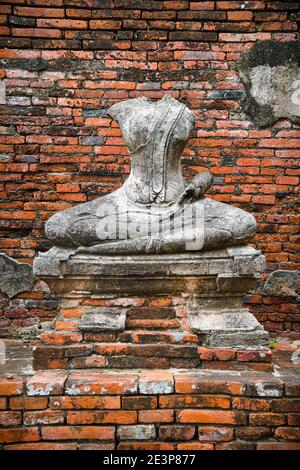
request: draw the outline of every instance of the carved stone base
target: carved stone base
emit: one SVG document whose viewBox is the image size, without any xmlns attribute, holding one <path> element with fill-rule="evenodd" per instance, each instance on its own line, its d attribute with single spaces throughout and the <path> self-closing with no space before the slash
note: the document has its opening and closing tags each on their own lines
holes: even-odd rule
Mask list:
<svg viewBox="0 0 300 470">
<path fill-rule="evenodd" d="M 43 345 L 35 349 L 35 368 L 78 368 L 97 367 L 120 368 L 141 368 L 200 367 L 212 361 L 219 361 L 218 351 L 226 350 L 231 369 L 236 362 L 239 369 L 244 367 L 261 368 L 259 363 L 270 362 L 270 355 L 268 351 L 268 335 L 252 314 L 243 306 L 243 296 L 250 288 L 257 275 L 264 270 L 265 260 L 261 253 L 249 246 L 244 246 L 206 252 L 173 255 L 123 256 L 106 256 L 78 253 L 71 249 L 54 248 L 36 258 L 34 264 L 34 274 L 48 284 L 51 289 L 60 299 L 60 310 L 53 329 L 41 335 Z M 262 354 L 249 354 L 255 350 Z"/>
</svg>

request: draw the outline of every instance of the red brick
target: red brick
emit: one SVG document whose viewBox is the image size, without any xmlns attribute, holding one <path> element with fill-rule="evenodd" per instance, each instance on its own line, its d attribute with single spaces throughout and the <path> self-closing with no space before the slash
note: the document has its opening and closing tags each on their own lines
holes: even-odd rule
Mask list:
<svg viewBox="0 0 300 470">
<path fill-rule="evenodd" d="M 174 414 L 173 410 L 140 410 L 138 414 L 138 421 L 142 423 L 168 423 L 174 421 Z"/>
<path fill-rule="evenodd" d="M 162 408 L 219 408 L 226 409 L 230 408 L 231 403 L 230 398 L 222 396 L 194 395 L 187 394 L 189 395 L 167 395 L 159 397 L 159 407 Z"/>
<path fill-rule="evenodd" d="M 232 401 L 232 408 L 237 409 L 255 411 L 269 411 L 270 409 L 270 403 L 267 401 L 263 399 L 249 398 L 233 398 Z"/>
<path fill-rule="evenodd" d="M 278 442 L 258 442 L 257 445 L 257 450 L 284 450 L 300 450 L 300 443 L 279 442 Z"/>
<path fill-rule="evenodd" d="M 95 351 L 97 354 L 110 355 L 128 355 L 132 354 L 132 344 L 120 343 L 108 344 L 104 343 L 102 344 L 97 344 L 95 347 Z"/>
<path fill-rule="evenodd" d="M 188 394 L 203 393 L 215 393 L 241 395 L 244 385 L 243 380 L 240 380 L 236 377 L 233 379 L 231 375 L 231 380 L 225 381 L 220 378 L 218 379 L 215 374 L 212 376 L 202 376 L 200 377 L 181 374 L 174 374 L 175 382 L 175 391 L 178 393 Z"/>
<path fill-rule="evenodd" d="M 2 410 L 6 409 L 6 404 L 7 406 L 6 400 L 7 402 L 6 398 L 2 397 L 0 397 L 0 410 Z"/>
<path fill-rule="evenodd" d="M 279 399 L 275 400 L 271 400 L 271 410 L 274 412 L 300 412 L 300 400 L 298 399 Z"/>
<path fill-rule="evenodd" d="M 43 426 L 42 429 L 42 435 L 43 439 L 54 440 L 95 440 L 113 440 L 114 438 L 115 431 L 113 426 Z"/>
<path fill-rule="evenodd" d="M 120 442 L 118 445 L 118 450 L 144 450 L 142 451 L 149 450 L 160 450 L 158 451 L 167 450 L 174 450 L 176 445 L 169 443 L 151 441 L 133 442 L 128 441 L 130 442 Z"/>
<path fill-rule="evenodd" d="M 299 177 L 287 176 L 278 176 L 275 181 L 276 181 L 277 184 L 281 184 L 286 185 L 284 184 L 291 185 L 298 185 L 299 183 Z"/>
<path fill-rule="evenodd" d="M 159 438 L 162 440 L 177 441 L 192 440 L 195 435 L 195 431 L 196 431 L 194 426 L 181 425 L 177 424 L 179 425 L 163 425 L 159 427 Z"/>
<path fill-rule="evenodd" d="M 62 396 L 58 397 L 50 398 L 50 402 L 49 406 L 53 409 L 113 409 L 117 409 L 121 408 L 121 401 L 120 397 L 116 396 L 108 396 L 94 397 L 90 396 L 76 397 Z"/>
<path fill-rule="evenodd" d="M 125 396 L 123 397 L 122 398 L 122 407 L 123 409 L 134 410 L 142 410 L 147 409 L 145 410 L 153 409 L 157 408 L 157 404 L 158 398 L 155 396 Z"/>
<path fill-rule="evenodd" d="M 168 394 L 173 392 L 174 388 L 174 382 L 172 373 L 166 371 L 160 372 L 162 371 L 144 371 L 140 374 L 139 381 L 139 389 L 140 393 L 145 394 Z"/>
<path fill-rule="evenodd" d="M 228 11 L 227 17 L 229 21 L 251 21 L 252 17 L 253 17 L 253 13 L 249 11 L 230 11 L 229 13 Z"/>
<path fill-rule="evenodd" d="M 42 410 L 44 411 L 38 411 L 24 412 L 24 416 L 23 418 L 25 427 L 26 426 L 30 426 L 42 424 L 60 424 L 64 423 L 64 415 L 62 411 L 46 410 Z"/>
<path fill-rule="evenodd" d="M 87 21 L 83 20 L 58 19 L 38 19 L 37 22 L 37 27 L 46 28 L 50 28 L 55 27 L 53 28 L 72 29 L 87 29 Z"/>
<path fill-rule="evenodd" d="M 82 340 L 82 334 L 78 333 L 60 333 L 54 332 L 56 333 L 42 333 L 40 336 L 41 341 L 46 344 L 61 345 L 65 344 L 69 344 L 78 342 Z"/>
<path fill-rule="evenodd" d="M 240 412 L 239 412 L 212 410 L 187 409 L 178 412 L 177 420 L 182 423 L 207 423 L 216 424 L 214 423 L 223 424 L 244 424 L 246 421 L 246 415 Z"/>
<path fill-rule="evenodd" d="M 296 414 L 297 413 L 290 413 L 292 414 L 288 414 L 288 425 L 293 426 L 300 426 L 300 413 Z"/>
<path fill-rule="evenodd" d="M 213 1 L 204 1 L 196 2 L 192 1 L 191 3 L 190 1 L 190 9 L 193 10 L 202 10 L 200 11 L 209 10 L 214 10 L 215 6 L 215 2 Z"/>
<path fill-rule="evenodd" d="M 69 411 L 67 414 L 67 423 L 72 425 L 85 424 L 132 424 L 137 423 L 137 411 L 127 411 L 119 410 L 117 411 Z"/>
<path fill-rule="evenodd" d="M 92 450 L 96 451 L 101 450 L 114 450 L 115 448 L 115 447 L 114 443 L 102 443 L 98 444 L 94 443 L 84 443 L 78 445 L 78 450 L 84 450 L 84 451 L 88 450 Z"/>
<path fill-rule="evenodd" d="M 272 357 L 272 351 L 270 350 L 260 350 L 256 351 L 247 350 L 243 351 L 238 351 L 237 354 L 237 360 L 239 361 L 243 361 L 247 362 L 249 361 L 258 362 L 267 362 L 271 361 Z"/>
<path fill-rule="evenodd" d="M 215 427 L 199 427 L 198 430 L 199 437 L 199 441 L 204 442 L 208 441 L 209 442 L 216 442 L 229 441 L 233 440 L 234 436 L 234 430 L 229 428 Z"/>
<path fill-rule="evenodd" d="M 91 29 L 108 30 L 116 30 L 120 29 L 121 25 L 121 23 L 120 21 L 110 20 L 90 20 L 89 25 Z"/>
<path fill-rule="evenodd" d="M 34 17 L 58 18 L 63 18 L 64 16 L 64 9 L 62 8 L 47 8 L 27 7 L 23 7 L 17 6 L 14 8 L 14 12 L 16 15 Z"/>
<path fill-rule="evenodd" d="M 106 366 L 106 362 L 105 357 L 96 355 L 90 355 L 92 356 L 84 357 L 75 357 L 71 362 L 71 367 L 76 369 L 95 368 L 102 368 Z"/>
<path fill-rule="evenodd" d="M 0 416 L 0 426 L 13 426 L 20 425 L 22 422 L 22 413 L 17 411 L 1 411 Z"/>
<path fill-rule="evenodd" d="M 41 440 L 39 430 L 37 427 L 32 427 L 30 428 L 16 428 L 4 429 L 0 429 L 0 441 L 1 443 L 5 443 L 26 442 L 37 441 Z"/>
<path fill-rule="evenodd" d="M 286 420 L 285 416 L 283 414 L 269 413 L 258 413 L 254 414 L 250 414 L 249 417 L 249 421 L 251 425 L 258 426 L 279 426 L 285 424 Z"/>
<path fill-rule="evenodd" d="M 235 435 L 236 439 L 239 439 L 247 441 L 257 441 L 260 439 L 265 437 L 269 437 L 273 435 L 273 431 L 271 428 L 267 427 L 260 426 L 258 427 L 250 426 L 248 427 L 243 427 L 235 429 Z"/>
<path fill-rule="evenodd" d="M 199 351 L 200 359 L 203 360 L 213 360 L 226 361 L 234 359 L 235 355 L 235 351 L 230 349 L 214 349 L 203 347 L 199 347 Z"/>
<path fill-rule="evenodd" d="M 300 427 L 280 427 L 275 430 L 275 437 L 278 438 L 289 440 L 293 440 L 298 441 L 300 440 Z"/>
<path fill-rule="evenodd" d="M 40 451 L 59 450 L 77 450 L 77 443 L 65 443 L 43 442 L 39 442 L 37 443 L 14 444 L 4 446 L 4 450 L 36 450 Z"/>
<path fill-rule="evenodd" d="M 190 451 L 199 450 L 214 450 L 214 445 L 212 444 L 206 444 L 192 441 L 190 442 L 181 443 L 177 444 L 177 449 L 180 450 L 192 450 Z"/>
<path fill-rule="evenodd" d="M 79 18 L 90 18 L 92 15 L 92 10 L 82 9 L 66 9 L 66 14 L 68 17 Z"/>
<path fill-rule="evenodd" d="M 14 376 L 12 378 L 0 377 L 0 395 L 8 395 L 6 396 L 13 395 L 18 395 L 22 394 L 23 388 L 23 381 L 20 377 Z"/>
</svg>

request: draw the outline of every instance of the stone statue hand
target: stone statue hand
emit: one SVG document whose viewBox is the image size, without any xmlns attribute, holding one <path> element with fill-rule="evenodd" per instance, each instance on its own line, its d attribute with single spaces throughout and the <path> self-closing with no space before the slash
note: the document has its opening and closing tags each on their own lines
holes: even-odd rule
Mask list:
<svg viewBox="0 0 300 470">
<path fill-rule="evenodd" d="M 203 172 L 205 173 L 200 173 L 195 176 L 188 185 L 185 189 L 178 202 L 180 204 L 193 202 L 197 200 L 205 194 L 205 193 L 213 183 L 213 175 L 209 172 Z"/>
</svg>

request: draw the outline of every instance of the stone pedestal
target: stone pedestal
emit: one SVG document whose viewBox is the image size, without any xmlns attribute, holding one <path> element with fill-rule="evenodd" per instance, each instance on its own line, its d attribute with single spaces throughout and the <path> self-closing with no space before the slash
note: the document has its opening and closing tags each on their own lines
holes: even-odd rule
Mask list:
<svg viewBox="0 0 300 470">
<path fill-rule="evenodd" d="M 268 370 L 270 359 L 268 348 L 268 334 L 243 304 L 243 296 L 250 288 L 254 280 L 265 268 L 265 259 L 260 252 L 247 245 L 205 252 L 165 255 L 107 256 L 79 253 L 75 249 L 53 248 L 44 254 L 40 254 L 34 261 L 34 272 L 37 277 L 45 281 L 60 300 L 60 309 L 52 330 L 41 334 L 42 346 L 36 347 L 34 364 L 37 369 L 50 368 L 182 368 L 250 368 Z"/>
</svg>

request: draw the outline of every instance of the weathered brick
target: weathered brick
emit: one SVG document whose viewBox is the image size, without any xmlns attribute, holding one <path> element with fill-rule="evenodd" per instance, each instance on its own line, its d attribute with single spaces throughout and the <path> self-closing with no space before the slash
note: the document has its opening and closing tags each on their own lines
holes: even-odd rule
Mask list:
<svg viewBox="0 0 300 470">
<path fill-rule="evenodd" d="M 217 427 L 199 427 L 198 429 L 199 441 L 204 442 L 208 441 L 209 442 L 216 442 L 229 441 L 233 440 L 234 434 L 234 430 L 229 428 Z"/>
<path fill-rule="evenodd" d="M 18 411 L 1 411 L 0 416 L 0 426 L 13 426 L 20 425 L 22 422 L 22 413 Z"/>
<path fill-rule="evenodd" d="M 288 414 L 288 425 L 293 426 L 300 426 L 300 413 L 296 414 L 297 413 L 290 413 L 292 414 Z"/>
<path fill-rule="evenodd" d="M 43 442 L 37 442 L 39 443 L 33 442 L 35 443 L 13 444 L 4 446 L 4 450 L 20 450 L 18 451 L 27 450 L 37 450 L 42 451 L 42 450 L 46 451 L 53 450 L 77 450 L 77 443 L 65 443 Z"/>
<path fill-rule="evenodd" d="M 41 431 L 43 439 L 50 440 L 96 440 L 114 440 L 114 426 L 44 426 Z"/>
<path fill-rule="evenodd" d="M 140 450 L 156 450 L 160 451 L 165 450 L 173 450 L 175 449 L 175 445 L 170 443 L 159 442 L 153 441 L 144 441 L 144 440 L 140 442 L 120 442 L 118 445 L 118 450 L 133 450 L 131 451 Z"/>
<path fill-rule="evenodd" d="M 117 375 L 99 372 L 81 371 L 83 372 L 71 372 L 66 383 L 66 395 L 94 395 L 117 394 L 132 394 L 137 392 L 138 384 L 138 376 L 134 374 L 117 374 Z"/>
<path fill-rule="evenodd" d="M 299 441 L 300 437 L 300 427 L 278 427 L 275 431 L 275 437 L 278 438 L 289 440 L 292 440 Z"/>
<path fill-rule="evenodd" d="M 116 396 L 101 396 L 97 397 L 89 396 L 84 396 L 80 397 L 74 396 L 61 396 L 57 397 L 50 398 L 49 406 L 53 409 L 110 409 L 117 409 L 121 408 L 121 401 L 120 397 Z"/>
<path fill-rule="evenodd" d="M 192 450 L 190 451 L 199 450 L 214 450 L 214 445 L 212 444 L 206 444 L 198 442 L 192 441 L 190 442 L 186 442 L 177 444 L 177 449 L 180 450 Z"/>
<path fill-rule="evenodd" d="M 134 410 L 141 410 L 146 409 L 146 410 L 158 408 L 157 407 L 158 398 L 155 396 L 125 396 L 123 397 L 122 398 L 122 407 L 123 409 Z"/>
<path fill-rule="evenodd" d="M 298 399 L 281 399 L 277 400 L 272 400 L 271 403 L 271 408 L 272 412 L 279 412 L 283 413 L 288 412 L 299 412 L 300 414 L 300 400 Z"/>
<path fill-rule="evenodd" d="M 165 372 L 148 371 L 140 373 L 139 382 L 139 390 L 141 394 L 167 394 L 172 393 L 174 389 L 174 385 L 173 376 L 170 372 L 165 371 Z"/>
<path fill-rule="evenodd" d="M 192 440 L 195 435 L 196 430 L 194 426 L 180 425 L 163 425 L 159 427 L 159 438 L 162 440 L 179 441 Z"/>
<path fill-rule="evenodd" d="M 159 396 L 159 407 L 162 408 L 219 408 L 226 409 L 230 408 L 231 400 L 229 397 L 219 396 L 195 395 L 186 395 L 175 395 Z"/>
<path fill-rule="evenodd" d="M 250 427 L 245 427 L 237 428 L 235 431 L 235 435 L 237 439 L 254 441 L 258 441 L 260 439 L 265 437 L 269 437 L 273 435 L 273 432 L 271 428 L 267 427 L 260 426 L 258 427 L 252 426 Z"/>
<path fill-rule="evenodd" d="M 137 411 L 127 411 L 119 410 L 117 411 L 69 411 L 67 414 L 67 423 L 72 425 L 85 424 L 133 424 L 137 422 Z"/>
<path fill-rule="evenodd" d="M 258 442 L 257 445 L 257 450 L 300 450 L 300 443 L 281 442 L 277 442 L 273 441 L 275 442 Z"/>
<path fill-rule="evenodd" d="M 140 410 L 138 414 L 138 418 L 139 422 L 144 423 L 163 423 L 167 422 L 168 423 L 174 421 L 174 414 L 173 410 Z"/>
<path fill-rule="evenodd" d="M 25 442 L 38 441 L 41 439 L 38 427 L 32 427 L 30 428 L 18 428 L 0 429 L 0 442 L 2 443 Z"/>
<path fill-rule="evenodd" d="M 117 435 L 120 440 L 148 440 L 155 439 L 156 435 L 155 426 L 150 424 L 137 424 L 139 425 L 131 426 L 118 426 L 117 431 Z"/>
<path fill-rule="evenodd" d="M 33 376 L 27 380 L 26 386 L 27 390 L 27 394 L 30 396 L 39 396 L 56 395 L 60 395 L 64 390 L 64 385 L 68 375 L 68 373 L 64 371 L 43 371 L 37 373 Z"/>
<path fill-rule="evenodd" d="M 262 399 L 242 398 L 233 398 L 232 401 L 232 408 L 237 409 L 255 411 L 269 411 L 270 409 L 270 403 L 267 401 Z"/>
<path fill-rule="evenodd" d="M 260 413 L 252 414 L 252 412 L 249 416 L 249 421 L 251 425 L 258 426 L 279 426 L 285 424 L 286 420 L 284 415 L 283 414 L 271 413 Z"/>
<path fill-rule="evenodd" d="M 46 424 L 60 424 L 64 423 L 64 415 L 62 411 L 46 410 L 42 410 L 44 411 L 36 411 L 24 412 L 23 421 L 24 419 L 24 425 L 29 426 L 30 426 L 42 424 L 48 425 Z"/>
<path fill-rule="evenodd" d="M 0 380 L 0 395 L 8 395 L 6 396 L 13 395 L 21 395 L 23 390 L 23 380 L 19 377 L 5 378 L 7 377 L 1 377 Z"/>
</svg>

